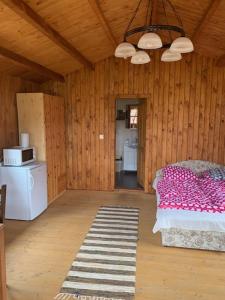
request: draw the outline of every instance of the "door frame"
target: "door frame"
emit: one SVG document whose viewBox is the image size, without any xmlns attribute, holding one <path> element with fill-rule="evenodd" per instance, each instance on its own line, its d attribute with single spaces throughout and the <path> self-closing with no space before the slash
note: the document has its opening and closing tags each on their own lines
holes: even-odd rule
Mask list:
<svg viewBox="0 0 225 300">
<path fill-rule="evenodd" d="M 119 98 L 120 100 L 135 99 L 143 100 L 145 101 L 146 109 L 146 119 L 145 124 L 146 128 L 145 133 L 145 157 L 144 178 L 144 183 L 143 190 L 136 190 L 134 191 L 138 191 L 148 193 L 150 192 L 149 179 L 149 164 L 145 163 L 150 160 L 149 159 L 149 139 L 147 138 L 149 135 L 149 125 L 148 127 L 149 121 L 149 115 L 148 110 L 149 97 L 148 95 L 138 94 L 119 94 L 111 97 L 111 99 L 109 99 L 113 101 L 113 117 L 114 115 L 113 122 L 114 133 L 113 136 L 114 141 L 113 154 L 112 160 L 111 162 L 113 174 L 110 174 L 113 176 L 112 181 L 113 187 L 112 187 L 114 191 L 118 190 L 115 186 L 115 167 L 116 147 L 116 102 Z"/>
</svg>

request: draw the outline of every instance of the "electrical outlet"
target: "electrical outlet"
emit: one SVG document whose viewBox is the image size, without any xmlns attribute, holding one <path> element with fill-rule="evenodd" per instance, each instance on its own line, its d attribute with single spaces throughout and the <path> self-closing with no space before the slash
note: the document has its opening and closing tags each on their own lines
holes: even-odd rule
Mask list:
<svg viewBox="0 0 225 300">
<path fill-rule="evenodd" d="M 99 139 L 102 140 L 104 139 L 104 134 L 99 134 Z"/>
</svg>

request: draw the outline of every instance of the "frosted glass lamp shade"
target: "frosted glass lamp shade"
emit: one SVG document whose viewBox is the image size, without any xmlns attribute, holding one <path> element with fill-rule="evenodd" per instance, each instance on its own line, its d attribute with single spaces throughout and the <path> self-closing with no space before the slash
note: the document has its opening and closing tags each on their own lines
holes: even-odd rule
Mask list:
<svg viewBox="0 0 225 300">
<path fill-rule="evenodd" d="M 127 42 L 123 42 L 121 43 L 117 46 L 117 47 L 115 51 L 115 55 L 116 57 L 125 58 L 133 56 L 136 52 L 136 51 L 135 47 L 131 44 Z"/>
<path fill-rule="evenodd" d="M 132 56 L 131 61 L 132 64 L 144 64 L 150 62 L 150 60 L 151 60 L 149 56 L 146 52 L 141 50 L 142 51 L 137 51 L 135 55 Z"/>
<path fill-rule="evenodd" d="M 176 52 L 173 52 L 169 49 L 168 49 L 164 51 L 161 57 L 161 61 L 168 62 L 172 62 L 181 60 L 182 58 L 181 54 Z"/>
<path fill-rule="evenodd" d="M 158 34 L 154 33 L 150 32 L 152 33 L 145 33 L 140 39 L 138 43 L 138 48 L 143 49 L 157 49 L 162 47 L 162 42 L 160 36 Z"/>
<path fill-rule="evenodd" d="M 185 37 L 177 37 L 172 43 L 170 47 L 171 52 L 184 53 L 192 52 L 194 49 L 194 47 L 192 42 L 189 38 Z"/>
</svg>

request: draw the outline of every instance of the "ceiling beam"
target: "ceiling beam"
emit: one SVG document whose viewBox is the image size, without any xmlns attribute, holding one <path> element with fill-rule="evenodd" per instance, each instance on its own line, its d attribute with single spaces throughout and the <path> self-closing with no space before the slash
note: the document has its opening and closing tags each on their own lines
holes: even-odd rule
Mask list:
<svg viewBox="0 0 225 300">
<path fill-rule="evenodd" d="M 209 5 L 201 19 L 197 27 L 196 28 L 195 32 L 193 33 L 192 40 L 196 45 L 197 41 L 197 40 L 200 36 L 204 28 L 210 20 L 211 18 L 214 14 L 218 8 L 219 4 L 220 4 L 221 0 L 211 0 L 210 4 Z"/>
<path fill-rule="evenodd" d="M 220 57 L 218 59 L 216 63 L 216 66 L 219 67 L 225 67 L 225 54 Z"/>
<path fill-rule="evenodd" d="M 106 20 L 102 10 L 99 4 L 99 1 L 97 0 L 88 0 L 90 5 L 98 18 L 100 23 L 104 30 L 108 38 L 111 42 L 114 48 L 115 47 L 117 46 L 117 42 L 113 34 L 109 25 L 108 24 L 107 20 Z"/>
<path fill-rule="evenodd" d="M 92 69 L 94 68 L 91 62 L 84 57 L 79 51 L 62 36 L 54 29 L 40 16 L 29 6 L 22 0 L 0 0 L 2 2 L 21 17 L 24 19 L 33 26 L 40 31 L 56 44 L 62 49 L 72 56 L 77 61 L 83 65 L 84 65 Z"/>
<path fill-rule="evenodd" d="M 50 78 L 51 79 L 58 81 L 64 82 L 65 81 L 64 77 L 60 74 L 53 71 L 43 66 L 24 57 L 20 55 L 5 48 L 1 47 L 0 48 L 0 55 L 5 57 L 15 62 L 23 65 L 34 71 L 35 71 L 40 74 Z"/>
</svg>

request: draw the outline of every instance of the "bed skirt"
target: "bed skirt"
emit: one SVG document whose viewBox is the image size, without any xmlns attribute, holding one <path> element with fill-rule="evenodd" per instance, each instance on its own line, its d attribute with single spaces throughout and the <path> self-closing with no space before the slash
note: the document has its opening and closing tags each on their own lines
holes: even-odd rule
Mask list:
<svg viewBox="0 0 225 300">
<path fill-rule="evenodd" d="M 169 228 L 171 229 L 161 229 L 162 242 L 163 246 L 178 247 L 197 249 L 208 250 L 221 251 L 225 251 L 225 233 L 221 232 L 216 232 L 188 230 L 173 228 Z"/>
</svg>

